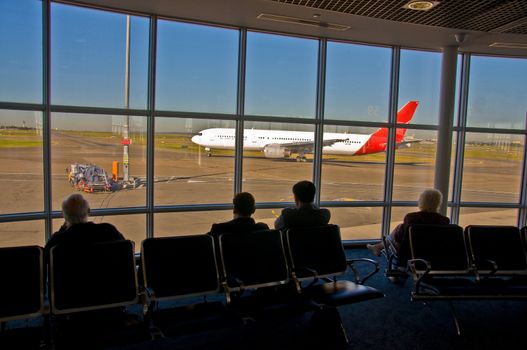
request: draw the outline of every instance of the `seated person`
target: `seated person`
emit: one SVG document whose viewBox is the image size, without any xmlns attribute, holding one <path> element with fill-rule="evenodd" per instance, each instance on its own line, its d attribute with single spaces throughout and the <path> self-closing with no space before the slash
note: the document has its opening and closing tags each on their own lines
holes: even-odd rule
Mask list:
<svg viewBox="0 0 527 350">
<path fill-rule="evenodd" d="M 121 233 L 112 225 L 108 223 L 102 223 L 96 224 L 88 220 L 90 210 L 89 203 L 81 194 L 76 193 L 67 197 L 62 203 L 62 210 L 65 221 L 61 228 L 51 236 L 45 247 L 45 258 L 49 257 L 49 253 L 52 247 L 62 243 L 83 244 L 121 240 L 125 239 Z"/>
<path fill-rule="evenodd" d="M 321 209 L 316 207 L 313 203 L 316 191 L 315 185 L 309 181 L 300 181 L 293 186 L 293 191 L 296 207 L 283 209 L 280 216 L 276 220 L 274 225 L 276 229 L 280 230 L 292 227 L 310 227 L 324 225 L 328 224 L 331 215 L 328 209 Z"/>
<path fill-rule="evenodd" d="M 265 230 L 269 229 L 268 225 L 260 222 L 256 223 L 251 216 L 255 211 L 255 200 L 251 193 L 245 192 L 240 192 L 233 199 L 234 208 L 233 209 L 233 220 L 222 223 L 213 224 L 209 233 L 208 234 L 216 238 L 223 233 L 240 233 L 261 230 Z"/>
<path fill-rule="evenodd" d="M 397 225 L 387 238 L 393 245 L 398 253 L 401 247 L 405 233 L 407 227 L 414 224 L 423 224 L 446 225 L 450 223 L 449 218 L 438 213 L 439 208 L 442 202 L 442 196 L 441 192 L 435 189 L 428 189 L 421 193 L 419 198 L 418 205 L 420 211 L 410 213 L 405 216 L 402 224 Z M 376 244 L 368 244 L 367 247 L 374 255 L 379 256 L 384 246 L 383 241 Z"/>
</svg>

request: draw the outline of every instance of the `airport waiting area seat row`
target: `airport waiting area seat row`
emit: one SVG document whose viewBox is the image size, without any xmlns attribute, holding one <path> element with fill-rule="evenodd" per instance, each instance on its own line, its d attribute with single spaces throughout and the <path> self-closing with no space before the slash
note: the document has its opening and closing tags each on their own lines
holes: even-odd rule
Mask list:
<svg viewBox="0 0 527 350">
<path fill-rule="evenodd" d="M 60 324 L 81 315 L 103 311 L 106 319 L 109 311 L 122 313 L 123 307 L 135 305 L 144 310 L 140 326 L 152 337 L 163 337 L 162 315 L 171 309 L 158 307 L 162 302 L 187 299 L 192 300 L 184 309 L 202 309 L 219 303 L 209 303 L 205 297 L 214 296 L 220 302 L 217 310 L 227 319 L 242 323 L 279 315 L 312 312 L 311 324 L 326 342 L 330 336 L 333 342 L 342 344 L 348 341 L 336 307 L 382 297 L 383 293 L 362 284 L 378 270 L 378 263 L 369 259 L 346 260 L 338 226 L 328 225 L 321 227 L 285 231 L 270 230 L 221 235 L 216 243 L 209 235 L 184 236 L 146 239 L 142 242 L 140 264 L 136 264 L 133 241 L 123 241 L 92 244 L 88 246 L 57 245 L 50 251 L 49 278 L 45 272 L 42 247 L 0 248 L 0 273 L 3 284 L 14 287 L 0 290 L 0 322 L 42 315 L 47 321 L 46 343 L 60 344 Z M 373 263 L 373 270 L 361 280 L 356 265 L 361 262 Z M 358 280 L 352 282 L 338 279 L 351 266 Z M 47 291 L 49 298 L 44 297 Z"/>
<path fill-rule="evenodd" d="M 460 330 L 452 300 L 518 300 L 527 299 L 527 253 L 525 249 L 526 226 L 522 229 L 512 226 L 498 226 L 470 225 L 464 228 L 453 224 L 448 225 L 412 225 L 408 227 L 398 256 L 386 240 L 385 251 L 388 258 L 387 276 L 400 276 L 403 272 L 411 275 L 413 280 L 413 288 L 411 292 L 411 301 L 448 301 L 451 306 L 458 335 Z M 394 267 L 395 260 L 406 266 L 406 270 Z"/>
</svg>

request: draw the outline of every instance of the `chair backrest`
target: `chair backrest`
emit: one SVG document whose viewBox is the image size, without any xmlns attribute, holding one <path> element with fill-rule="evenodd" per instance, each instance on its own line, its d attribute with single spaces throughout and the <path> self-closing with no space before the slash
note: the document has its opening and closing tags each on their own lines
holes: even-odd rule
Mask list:
<svg viewBox="0 0 527 350">
<path fill-rule="evenodd" d="M 431 269 L 430 274 L 467 274 L 470 270 L 470 266 L 463 235 L 463 230 L 460 226 L 452 224 L 446 225 L 427 225 L 419 224 L 409 226 L 409 237 L 412 259 L 422 259 L 428 261 L 431 265 Z M 422 265 L 417 265 L 417 271 L 421 270 Z"/>
<path fill-rule="evenodd" d="M 36 246 L 25 246 L 21 247 L 16 247 L 0 248 L 0 322 L 12 320 L 40 316 L 43 310 L 44 296 L 44 280 L 43 257 L 43 248 Z"/>
<path fill-rule="evenodd" d="M 219 237 L 222 267 L 223 267 L 223 278 L 230 290 L 234 291 L 242 289 L 263 287 L 284 284 L 289 281 L 289 272 L 284 252 L 280 230 L 262 230 L 258 231 L 239 233 L 224 233 Z"/>
<path fill-rule="evenodd" d="M 465 228 L 465 233 L 472 259 L 478 267 L 478 272 L 483 273 L 488 270 L 493 270 L 490 266 L 486 268 L 478 266 L 485 266 L 483 261 L 488 260 L 495 262 L 498 268 L 496 272 L 503 274 L 519 274 L 527 273 L 527 260 L 521 233 L 519 228 L 514 226 L 497 226 L 475 225 L 470 225 Z"/>
<path fill-rule="evenodd" d="M 175 298 L 214 293 L 218 292 L 220 287 L 213 238 L 207 235 L 186 236 L 155 238 L 150 238 L 143 241 L 141 252 L 142 269 L 145 286 L 153 291 L 156 300 L 171 299 Z"/>
<path fill-rule="evenodd" d="M 136 268 L 134 252 L 134 244 L 131 240 L 88 244 L 84 245 L 74 244 L 60 244 L 52 248 L 50 252 L 50 287 L 51 310 L 53 314 L 62 314 L 83 311 L 103 309 L 133 304 L 138 302 L 138 292 Z"/>
<path fill-rule="evenodd" d="M 286 231 L 286 235 L 287 249 L 292 269 L 298 279 L 306 279 L 314 277 L 313 272 L 316 272 L 316 276 L 321 277 L 338 275 L 344 273 L 347 268 L 346 256 L 343 247 L 341 239 L 339 226 L 335 225 L 323 225 L 323 226 L 300 228 L 291 228 Z"/>
</svg>

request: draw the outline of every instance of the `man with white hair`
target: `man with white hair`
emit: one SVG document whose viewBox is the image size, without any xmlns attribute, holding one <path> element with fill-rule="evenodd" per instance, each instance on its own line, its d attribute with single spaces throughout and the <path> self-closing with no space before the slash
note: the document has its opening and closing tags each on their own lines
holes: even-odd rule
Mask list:
<svg viewBox="0 0 527 350">
<path fill-rule="evenodd" d="M 96 224 L 88 220 L 90 209 L 88 201 L 80 194 L 76 193 L 65 198 L 62 204 L 62 210 L 65 221 L 61 228 L 55 233 L 51 237 L 48 241 L 45 247 L 45 256 L 48 257 L 50 249 L 59 244 L 67 243 L 80 244 L 85 244 L 121 240 L 125 239 L 121 233 L 112 225 L 108 223 L 104 223 Z"/>
<path fill-rule="evenodd" d="M 410 213 L 405 216 L 402 224 L 397 225 L 395 229 L 390 234 L 388 238 L 393 244 L 398 252 L 403 241 L 405 233 L 405 228 L 414 224 L 423 224 L 446 225 L 450 223 L 449 218 L 437 212 L 442 202 L 442 193 L 436 189 L 427 189 L 421 193 L 418 202 L 419 211 Z M 376 244 L 368 244 L 367 247 L 374 255 L 379 256 L 384 246 L 382 241 Z"/>
</svg>

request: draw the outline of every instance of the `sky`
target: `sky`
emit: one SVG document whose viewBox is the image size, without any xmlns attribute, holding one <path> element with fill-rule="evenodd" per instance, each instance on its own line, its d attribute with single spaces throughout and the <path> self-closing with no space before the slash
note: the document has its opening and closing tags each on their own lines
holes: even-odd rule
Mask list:
<svg viewBox="0 0 527 350">
<path fill-rule="evenodd" d="M 51 104 L 121 108 L 124 104 L 126 15 L 53 3 L 51 9 Z M 156 106 L 157 110 L 236 114 L 237 99 L 239 34 L 237 30 L 163 20 L 158 25 L 156 76 Z M 318 50 L 318 40 L 249 32 L 247 38 L 244 114 L 310 118 L 315 118 Z M 326 119 L 385 122 L 388 115 L 390 65 L 392 52 L 390 48 L 346 43 L 328 42 L 327 49 L 324 112 Z M 0 8 L 0 102 L 42 103 L 42 3 L 37 0 L 1 0 Z M 473 56 L 471 67 L 468 113 L 468 126 L 524 129 L 527 107 L 527 60 Z M 438 121 L 441 53 L 410 50 L 402 50 L 398 102 L 400 107 L 410 100 L 418 100 L 420 104 L 412 123 L 436 125 Z M 149 18 L 131 16 L 130 108 L 145 109 L 147 105 Z M 62 115 L 51 124 L 58 128 L 94 129 L 101 123 L 88 123 L 82 116 Z M 0 123 L 20 124 L 22 112 L 0 111 Z M 166 118 L 157 125 L 165 131 L 189 128 L 186 120 L 171 124 Z M 103 128 L 111 127 L 112 121 L 106 121 Z"/>
</svg>

